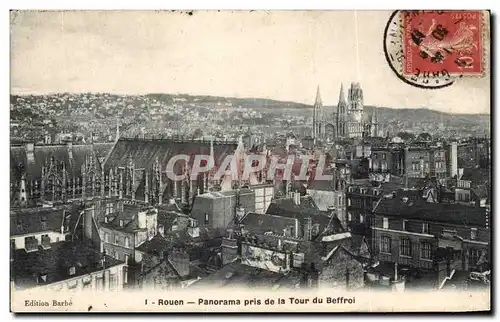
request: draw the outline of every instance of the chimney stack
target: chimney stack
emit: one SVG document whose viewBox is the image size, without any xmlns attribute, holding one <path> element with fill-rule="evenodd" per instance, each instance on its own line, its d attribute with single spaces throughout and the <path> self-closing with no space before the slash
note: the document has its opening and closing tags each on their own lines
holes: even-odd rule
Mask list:
<svg viewBox="0 0 500 322">
<path fill-rule="evenodd" d="M 34 155 L 34 143 L 26 143 L 25 147 L 28 163 L 33 163 L 35 162 Z"/>
<path fill-rule="evenodd" d="M 307 217 L 306 219 L 305 217 L 304 228 L 304 238 L 306 241 L 310 241 L 312 238 L 312 221 L 311 217 Z"/>
<path fill-rule="evenodd" d="M 448 147 L 448 154 L 447 158 L 448 168 L 448 176 L 451 177 L 458 176 L 458 162 L 457 151 L 458 147 L 456 142 L 452 142 Z"/>
</svg>

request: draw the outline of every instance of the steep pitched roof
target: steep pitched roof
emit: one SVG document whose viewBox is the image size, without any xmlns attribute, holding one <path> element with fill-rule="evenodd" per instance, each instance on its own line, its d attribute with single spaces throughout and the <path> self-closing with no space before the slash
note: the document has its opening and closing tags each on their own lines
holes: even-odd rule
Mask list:
<svg viewBox="0 0 500 322">
<path fill-rule="evenodd" d="M 130 158 L 133 160 L 135 168 L 152 169 L 154 164 L 158 159 L 162 170 L 165 170 L 170 158 L 176 155 L 185 154 L 191 156 L 191 163 L 195 155 L 210 155 L 210 149 L 211 145 L 210 141 L 183 141 L 167 139 L 150 140 L 140 139 L 120 139 L 115 145 L 109 155 L 105 163 L 105 170 L 112 167 L 125 166 L 128 164 Z M 213 144 L 214 160 L 216 166 L 221 164 L 227 155 L 233 154 L 237 147 L 236 143 L 219 142 L 215 141 Z"/>
<path fill-rule="evenodd" d="M 73 145 L 69 146 L 64 144 L 54 145 L 33 145 L 33 152 L 34 160 L 28 160 L 27 154 L 25 146 L 11 146 L 10 151 L 11 169 L 20 175 L 24 171 L 28 180 L 40 180 L 42 173 L 42 167 L 48 164 L 53 157 L 55 162 L 64 162 L 69 175 L 73 175 L 77 177 L 81 176 L 81 168 L 85 163 L 86 157 L 92 155 L 92 149 L 94 152 L 94 156 L 99 170 L 100 166 L 100 159 L 104 158 L 113 145 L 106 143 L 98 143 L 93 146 L 89 144 L 87 145 Z"/>
</svg>

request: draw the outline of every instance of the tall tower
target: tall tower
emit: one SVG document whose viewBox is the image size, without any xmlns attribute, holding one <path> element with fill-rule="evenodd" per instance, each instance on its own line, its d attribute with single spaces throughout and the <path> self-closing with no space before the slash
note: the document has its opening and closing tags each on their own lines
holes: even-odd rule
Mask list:
<svg viewBox="0 0 500 322">
<path fill-rule="evenodd" d="M 377 137 L 379 136 L 378 121 L 378 111 L 377 107 L 374 107 L 372 111 L 371 121 L 370 128 L 370 136 L 373 137 Z"/>
<path fill-rule="evenodd" d="M 341 83 L 340 91 L 339 95 L 339 99 L 337 107 L 337 121 L 336 119 L 337 136 L 343 137 L 346 136 L 347 130 L 346 119 L 348 107 L 347 101 L 346 100 L 344 94 L 343 84 Z"/>
<path fill-rule="evenodd" d="M 351 86 L 349 90 L 348 97 L 349 112 L 350 116 L 349 130 L 348 137 L 363 137 L 363 116 L 364 112 L 363 107 L 363 92 L 359 83 L 351 83 Z"/>
<path fill-rule="evenodd" d="M 313 138 L 317 138 L 322 136 L 321 135 L 323 126 L 322 122 L 323 122 L 322 108 L 323 109 L 321 96 L 320 93 L 319 85 L 318 84 L 317 91 L 315 101 L 313 108 L 313 129 L 312 134 Z"/>
</svg>

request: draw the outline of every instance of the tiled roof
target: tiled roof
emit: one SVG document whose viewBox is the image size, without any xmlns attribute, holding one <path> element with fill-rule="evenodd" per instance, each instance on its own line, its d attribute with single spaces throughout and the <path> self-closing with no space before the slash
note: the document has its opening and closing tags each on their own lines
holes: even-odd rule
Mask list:
<svg viewBox="0 0 500 322">
<path fill-rule="evenodd" d="M 156 253 L 167 250 L 171 247 L 172 243 L 167 239 L 159 234 L 157 234 L 150 240 L 148 240 L 144 242 L 137 247 L 136 248 L 137 251 L 140 251 L 146 253 Z"/>
<path fill-rule="evenodd" d="M 253 288 L 256 287 L 264 287 L 295 288 L 296 284 L 300 284 L 302 276 L 298 273 L 293 271 L 286 275 L 273 272 L 245 265 L 238 261 L 228 264 L 219 270 L 195 283 L 191 287 L 197 288 L 204 287 L 232 287 L 240 285 Z"/>
<path fill-rule="evenodd" d="M 27 253 L 25 250 L 16 250 L 14 256 L 11 273 L 17 287 L 27 288 L 37 286 L 36 277 L 40 277 L 40 284 L 48 284 L 79 276 L 85 275 L 102 269 L 102 255 L 94 250 L 89 242 L 79 241 L 73 242 L 60 242 L 52 244 L 50 249 L 45 250 L 39 246 L 39 251 Z M 106 255 L 106 266 L 110 267 L 124 263 Z M 75 275 L 69 276 L 69 267 L 75 267 Z"/>
<path fill-rule="evenodd" d="M 405 202 L 399 198 L 388 198 L 382 200 L 375 209 L 375 214 L 380 215 L 398 216 L 403 218 L 416 219 L 432 222 L 440 222 L 466 226 L 472 226 L 485 227 L 486 223 L 485 209 L 483 208 L 469 206 L 458 204 L 427 203 L 422 201 L 412 202 L 413 201 Z"/>
<path fill-rule="evenodd" d="M 108 158 L 105 163 L 105 169 L 112 167 L 124 166 L 128 165 L 129 159 L 132 158 L 135 168 L 152 169 L 154 164 L 158 159 L 162 170 L 165 170 L 168 162 L 173 155 L 186 154 L 191 156 L 198 155 L 210 155 L 210 141 L 181 141 L 162 139 L 155 140 L 133 139 L 120 139 L 113 148 Z M 220 165 L 227 155 L 234 153 L 237 147 L 236 143 L 213 142 L 215 165 Z"/>
<path fill-rule="evenodd" d="M 76 223 L 76 219 L 79 215 L 76 204 L 63 206 L 46 208 L 32 208 L 15 210 L 11 210 L 10 215 L 10 232 L 11 236 L 30 234 L 48 231 L 61 231 L 61 226 L 63 223 L 63 213 L 66 217 L 66 221 L 65 225 L 68 229 Z"/>
<path fill-rule="evenodd" d="M 303 227 L 306 218 L 310 217 L 312 221 L 312 224 L 319 224 L 320 233 L 326 229 L 333 232 L 342 232 L 344 231 L 339 220 L 334 216 L 328 212 L 319 210 L 310 197 L 301 198 L 301 202 L 299 205 L 295 204 L 293 200 L 289 199 L 278 199 L 271 203 L 265 213 L 277 216 L 295 218 L 299 220 L 301 227 Z"/>
<path fill-rule="evenodd" d="M 253 233 L 258 234 L 262 234 L 266 232 L 272 232 L 278 234 L 283 234 L 283 231 L 289 227 L 296 227 L 297 220 L 293 218 L 272 215 L 266 214 L 248 213 L 241 222 L 245 227 L 245 229 Z"/>
<path fill-rule="evenodd" d="M 40 146 L 34 145 L 34 162 L 28 162 L 25 146 L 11 146 L 10 151 L 11 169 L 16 173 L 21 173 L 25 171 L 27 176 L 27 180 L 39 180 L 41 176 L 42 167 L 50 162 L 52 156 L 56 162 L 64 161 L 68 173 L 77 177 L 81 176 L 81 166 L 85 164 L 85 157 L 91 155 L 92 145 L 72 145 L 72 159 L 68 151 L 68 145 L 61 144 L 59 145 L 44 145 Z M 99 166 L 99 159 L 105 157 L 110 150 L 113 144 L 105 143 L 96 143 L 93 147 L 97 165 Z"/>
<path fill-rule="evenodd" d="M 471 181 L 474 185 L 479 184 L 486 184 L 490 182 L 491 182 L 491 174 L 489 170 L 488 169 L 472 168 L 465 168 L 461 180 L 467 180 Z"/>
</svg>

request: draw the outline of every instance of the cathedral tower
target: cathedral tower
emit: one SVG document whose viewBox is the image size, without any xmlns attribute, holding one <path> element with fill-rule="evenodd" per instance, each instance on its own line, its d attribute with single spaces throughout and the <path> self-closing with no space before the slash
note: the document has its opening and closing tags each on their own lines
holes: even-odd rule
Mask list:
<svg viewBox="0 0 500 322">
<path fill-rule="evenodd" d="M 348 106 L 344 93 L 343 85 L 341 82 L 341 85 L 339 95 L 339 99 L 337 107 L 337 136 L 339 137 L 343 137 L 347 136 L 347 126 L 346 122 L 347 120 Z"/>
<path fill-rule="evenodd" d="M 318 84 L 317 91 L 315 101 L 313 108 L 313 126 L 312 137 L 315 138 L 319 138 L 322 136 L 323 128 L 323 108 L 322 101 L 320 93 L 319 85 Z"/>
</svg>

